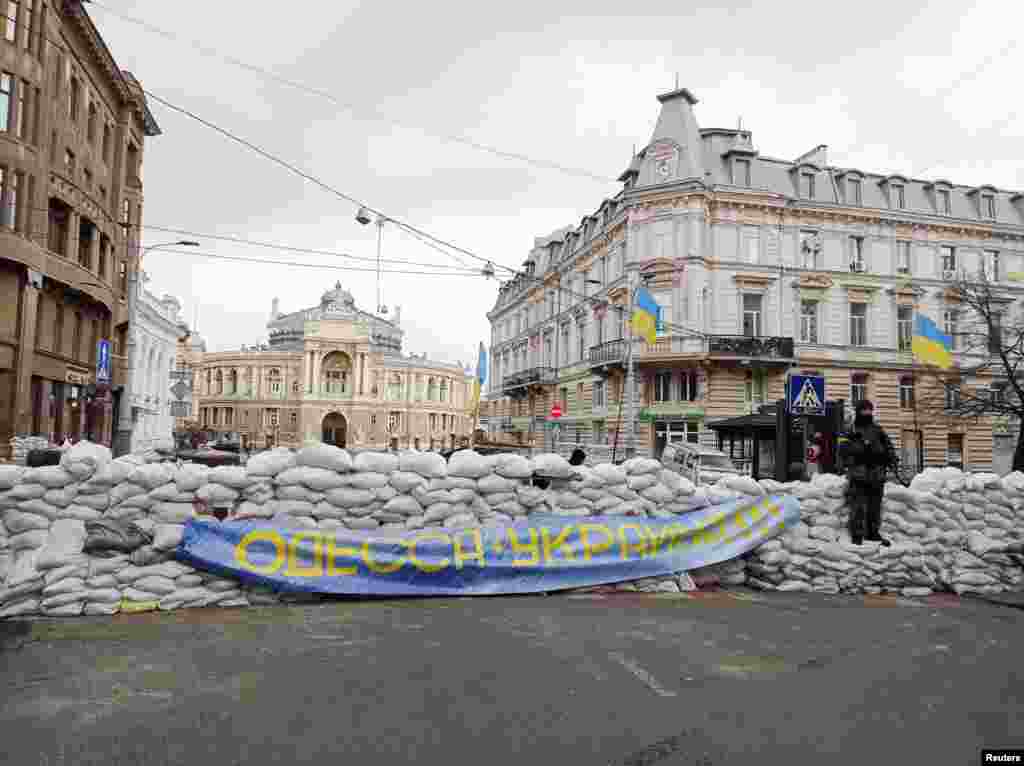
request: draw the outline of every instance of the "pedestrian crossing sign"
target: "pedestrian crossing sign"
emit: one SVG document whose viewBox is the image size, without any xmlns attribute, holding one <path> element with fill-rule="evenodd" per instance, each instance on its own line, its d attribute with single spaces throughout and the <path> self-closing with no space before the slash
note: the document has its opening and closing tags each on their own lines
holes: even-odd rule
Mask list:
<svg viewBox="0 0 1024 766">
<path fill-rule="evenodd" d="M 823 376 L 798 375 L 791 375 L 787 382 L 787 399 L 789 412 L 794 415 L 811 415 L 820 416 L 825 415 L 825 384 Z"/>
</svg>

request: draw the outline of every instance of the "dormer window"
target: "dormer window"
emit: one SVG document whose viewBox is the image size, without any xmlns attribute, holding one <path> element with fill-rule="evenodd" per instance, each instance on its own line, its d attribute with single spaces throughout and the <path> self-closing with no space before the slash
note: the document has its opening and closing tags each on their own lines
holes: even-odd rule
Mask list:
<svg viewBox="0 0 1024 766">
<path fill-rule="evenodd" d="M 799 188 L 801 197 L 805 199 L 809 199 L 813 200 L 815 196 L 815 174 L 812 172 L 802 171 L 799 178 L 800 182 Z"/>
<path fill-rule="evenodd" d="M 937 204 L 937 210 L 939 214 L 948 216 L 951 215 L 951 192 L 947 189 L 939 189 L 936 194 Z"/>
<path fill-rule="evenodd" d="M 968 192 L 968 197 L 972 199 L 975 212 L 979 219 L 984 220 L 995 220 L 996 216 L 996 188 L 986 185 L 974 189 Z"/>
<path fill-rule="evenodd" d="M 858 177 L 852 177 L 847 180 L 847 202 L 853 205 L 860 206 L 863 204 L 862 185 L 862 180 Z"/>
<path fill-rule="evenodd" d="M 901 184 L 893 184 L 891 187 L 891 206 L 896 209 L 906 209 L 905 187 Z"/>
<path fill-rule="evenodd" d="M 981 194 L 981 217 L 990 220 L 994 220 L 996 216 L 995 199 L 994 194 Z"/>
<path fill-rule="evenodd" d="M 751 160 L 748 158 L 734 158 L 732 165 L 732 182 L 734 186 L 751 187 Z"/>
</svg>

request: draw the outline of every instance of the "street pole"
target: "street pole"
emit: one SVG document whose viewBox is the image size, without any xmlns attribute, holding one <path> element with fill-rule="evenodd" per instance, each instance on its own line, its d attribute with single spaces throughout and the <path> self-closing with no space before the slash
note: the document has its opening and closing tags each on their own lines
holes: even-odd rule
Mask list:
<svg viewBox="0 0 1024 766">
<path fill-rule="evenodd" d="M 636 449 L 636 425 L 635 414 L 636 380 L 634 365 L 634 355 L 635 333 L 630 325 L 628 345 L 626 352 L 627 380 L 626 388 L 628 392 L 626 415 L 628 426 L 625 450 L 626 460 L 635 457 Z M 634 309 L 634 300 L 636 272 L 628 272 L 627 276 L 628 296 L 626 321 L 631 322 Z"/>
</svg>

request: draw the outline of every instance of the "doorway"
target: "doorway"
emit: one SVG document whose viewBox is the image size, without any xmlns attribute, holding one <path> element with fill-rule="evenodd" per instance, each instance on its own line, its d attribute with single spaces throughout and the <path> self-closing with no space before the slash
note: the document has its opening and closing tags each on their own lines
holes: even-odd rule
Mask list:
<svg viewBox="0 0 1024 766">
<path fill-rule="evenodd" d="M 327 444 L 331 444 L 342 448 L 346 446 L 347 426 L 347 422 L 344 416 L 339 413 L 330 413 L 323 419 L 322 428 L 322 441 Z"/>
</svg>

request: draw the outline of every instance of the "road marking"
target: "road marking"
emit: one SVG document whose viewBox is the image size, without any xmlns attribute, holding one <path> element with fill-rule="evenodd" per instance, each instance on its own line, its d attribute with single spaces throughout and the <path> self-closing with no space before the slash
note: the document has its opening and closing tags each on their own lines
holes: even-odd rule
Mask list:
<svg viewBox="0 0 1024 766">
<path fill-rule="evenodd" d="M 676 692 L 665 689 L 653 676 L 635 661 L 617 652 L 608 654 L 611 658 L 620 664 L 639 680 L 660 696 L 665 697 L 671 697 L 678 696 Z"/>
</svg>

